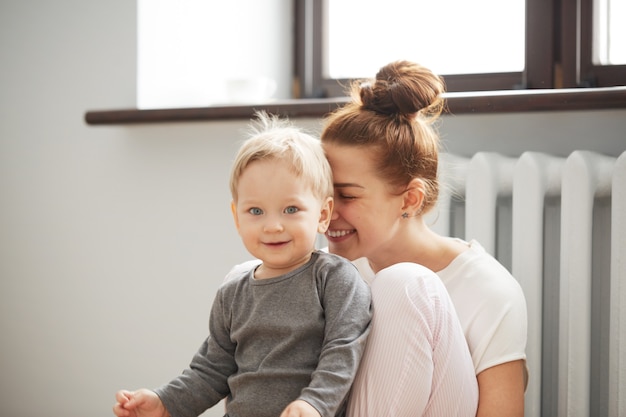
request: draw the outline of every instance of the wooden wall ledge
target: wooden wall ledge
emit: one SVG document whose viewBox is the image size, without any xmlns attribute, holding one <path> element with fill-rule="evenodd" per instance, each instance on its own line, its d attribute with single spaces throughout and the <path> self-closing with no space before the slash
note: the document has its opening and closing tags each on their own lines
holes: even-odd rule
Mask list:
<svg viewBox="0 0 626 417">
<path fill-rule="evenodd" d="M 526 90 L 515 90 L 480 92 L 445 93 L 449 114 L 472 114 L 514 112 L 561 111 L 626 108 L 626 87 L 611 87 L 605 88 Z M 254 105 L 232 105 L 186 108 L 154 109 L 144 109 L 94 110 L 85 112 L 85 122 L 89 125 L 114 125 L 144 123 L 204 121 L 242 119 L 250 119 L 256 110 L 263 110 L 291 118 L 306 117 L 322 117 L 348 101 L 346 97 L 339 98 L 278 100 L 270 103 Z"/>
</svg>

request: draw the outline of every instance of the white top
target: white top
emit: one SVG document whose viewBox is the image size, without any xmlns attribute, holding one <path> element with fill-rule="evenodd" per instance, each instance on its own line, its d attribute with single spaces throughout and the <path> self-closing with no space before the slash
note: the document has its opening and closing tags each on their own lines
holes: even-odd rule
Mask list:
<svg viewBox="0 0 626 417">
<path fill-rule="evenodd" d="M 525 350 L 527 337 L 527 315 L 525 298 L 520 285 L 508 271 L 477 242 L 473 240 L 466 244 L 471 248 L 458 256 L 445 268 L 437 273 L 445 285 L 457 311 L 471 353 L 476 375 L 486 369 L 499 364 L 526 358 Z M 367 281 L 371 280 L 374 274 L 366 259 L 362 258 L 353 262 Z"/>
<path fill-rule="evenodd" d="M 352 417 L 383 417 L 446 416 L 475 417 L 478 399 L 477 382 L 467 345 L 453 304 L 441 280 L 431 271 L 420 265 L 412 263 L 400 263 L 384 269 L 375 275 L 371 273 L 367 277 L 371 290 L 374 313 L 369 338 L 350 395 L 347 416 Z"/>
</svg>

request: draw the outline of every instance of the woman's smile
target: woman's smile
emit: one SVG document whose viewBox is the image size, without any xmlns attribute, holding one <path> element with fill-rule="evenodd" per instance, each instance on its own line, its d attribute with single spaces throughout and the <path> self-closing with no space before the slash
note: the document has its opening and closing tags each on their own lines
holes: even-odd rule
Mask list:
<svg viewBox="0 0 626 417">
<path fill-rule="evenodd" d="M 338 241 L 345 240 L 341 238 L 346 238 L 351 235 L 355 233 L 356 233 L 356 229 L 329 229 L 326 234 L 327 238 L 329 238 L 335 241 Z"/>
</svg>

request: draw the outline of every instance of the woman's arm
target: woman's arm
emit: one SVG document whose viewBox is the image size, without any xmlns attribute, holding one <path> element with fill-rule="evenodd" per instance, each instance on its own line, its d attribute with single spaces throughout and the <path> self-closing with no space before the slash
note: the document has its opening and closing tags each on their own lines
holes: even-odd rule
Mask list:
<svg viewBox="0 0 626 417">
<path fill-rule="evenodd" d="M 371 283 L 374 317 L 371 331 L 350 398 L 348 416 L 380 416 L 409 417 L 427 415 L 465 417 L 476 415 L 478 391 L 476 376 L 464 336 L 451 300 L 443 284 L 433 272 L 420 265 L 409 263 L 400 263 L 379 271 Z"/>
<path fill-rule="evenodd" d="M 525 360 L 516 360 L 491 367 L 481 372 L 477 377 L 479 389 L 479 401 L 477 413 L 477 417 L 523 417 L 524 413 L 525 369 Z"/>
</svg>

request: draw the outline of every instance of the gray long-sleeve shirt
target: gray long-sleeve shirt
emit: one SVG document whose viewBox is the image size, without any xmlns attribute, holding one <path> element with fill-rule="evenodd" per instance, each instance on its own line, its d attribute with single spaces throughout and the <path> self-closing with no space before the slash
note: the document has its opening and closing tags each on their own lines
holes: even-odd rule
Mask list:
<svg viewBox="0 0 626 417">
<path fill-rule="evenodd" d="M 369 288 L 351 263 L 335 255 L 316 251 L 308 263 L 290 273 L 274 278 L 259 280 L 253 278 L 254 270 L 248 270 L 229 280 L 221 286 L 212 305 L 208 337 L 182 375 L 156 390 L 172 417 L 195 417 L 227 396 L 227 416 L 232 417 L 277 417 L 288 404 L 297 399 L 305 400 L 318 410 L 323 417 L 331 417 L 343 413 L 345 399 L 355 376 L 365 345 L 372 313 Z"/>
</svg>

